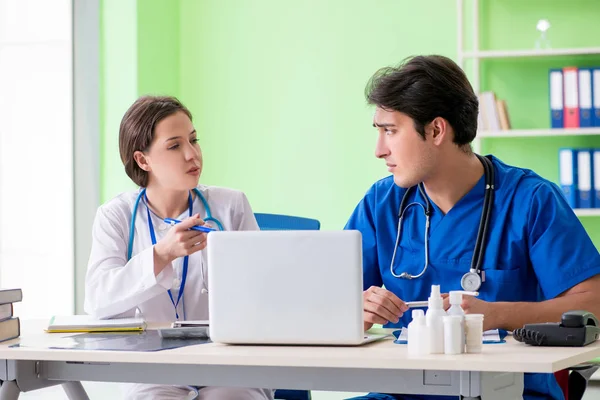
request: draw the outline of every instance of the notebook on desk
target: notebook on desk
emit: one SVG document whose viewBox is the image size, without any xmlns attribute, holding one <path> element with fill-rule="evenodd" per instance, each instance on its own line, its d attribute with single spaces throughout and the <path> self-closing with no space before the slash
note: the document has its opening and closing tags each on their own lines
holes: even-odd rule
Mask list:
<svg viewBox="0 0 600 400">
<path fill-rule="evenodd" d="M 387 335 L 364 335 L 363 319 L 362 240 L 360 231 L 238 231 L 210 232 L 207 242 L 210 335 L 213 342 L 245 344 L 349 345 L 359 345 L 382 338 Z"/>
<path fill-rule="evenodd" d="M 50 320 L 46 331 L 50 333 L 85 332 L 139 332 L 146 330 L 146 324 L 143 318 L 127 318 L 105 319 L 98 319 L 88 315 L 77 315 L 73 316 L 53 316 Z"/>
</svg>

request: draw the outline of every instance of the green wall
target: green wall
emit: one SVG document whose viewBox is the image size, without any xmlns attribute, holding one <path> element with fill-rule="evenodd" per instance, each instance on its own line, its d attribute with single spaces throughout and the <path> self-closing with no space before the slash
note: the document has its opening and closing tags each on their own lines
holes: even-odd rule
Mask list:
<svg viewBox="0 0 600 400">
<path fill-rule="evenodd" d="M 387 174 L 382 162 L 373 157 L 376 135 L 372 126 L 372 109 L 366 106 L 363 93 L 368 78 L 380 67 L 397 63 L 407 55 L 423 53 L 439 53 L 455 57 L 455 19 L 446 17 L 454 14 L 454 2 L 446 0 L 419 2 L 408 0 L 382 0 L 374 2 L 322 1 L 285 2 L 273 0 L 240 2 L 235 0 L 207 1 L 181 0 L 181 98 L 193 110 L 206 162 L 202 179 L 205 183 L 235 187 L 245 191 L 255 211 L 291 214 L 313 217 L 321 220 L 323 229 L 339 229 L 343 226 L 356 204 L 375 180 Z"/>
<path fill-rule="evenodd" d="M 137 95 L 137 7 L 135 1 L 109 0 L 101 0 L 101 40 L 100 47 L 101 55 L 100 100 L 101 126 L 100 154 L 101 166 L 100 176 L 101 184 L 101 202 L 105 202 L 116 194 L 133 186 L 128 180 L 119 157 L 118 142 L 118 131 L 121 118 L 128 107 L 135 99 Z"/>
<path fill-rule="evenodd" d="M 107 201 L 122 191 L 134 189 L 134 185 L 125 173 L 119 154 L 118 143 L 119 124 L 124 113 L 138 96 L 146 94 L 163 94 L 178 95 L 180 87 L 180 35 L 179 31 L 180 19 L 179 0 L 101 0 L 101 103 L 101 130 L 102 134 L 101 147 L 101 202 Z"/>
<path fill-rule="evenodd" d="M 205 156 L 204 183 L 238 188 L 246 192 L 255 211 L 293 214 L 319 218 L 324 229 L 340 229 L 370 184 L 386 174 L 383 164 L 374 157 L 375 131 L 370 127 L 373 109 L 365 104 L 363 92 L 368 78 L 381 66 L 395 64 L 409 55 L 437 53 L 456 58 L 456 2 L 448 0 L 379 0 L 375 2 L 320 1 L 284 2 L 273 0 L 250 1 L 146 0 L 103 0 L 102 9 L 102 202 L 133 186 L 124 172 L 118 154 L 118 126 L 123 113 L 137 96 L 145 94 L 172 94 L 180 97 L 193 113 Z M 548 18 L 552 24 L 549 35 L 554 47 L 579 47 L 599 45 L 600 25 L 593 23 L 600 10 L 600 1 L 579 0 L 575 8 L 561 0 L 504 0 L 480 2 L 481 48 L 486 49 L 530 49 L 538 36 L 534 25 L 539 18 Z M 600 57 L 573 57 L 483 60 L 481 70 L 482 90 L 493 90 L 506 101 L 514 128 L 541 128 L 549 126 L 547 69 L 567 65 L 600 65 Z M 532 169 L 555 182 L 558 176 L 557 151 L 560 146 L 600 146 L 600 137 L 574 137 L 499 139 L 484 139 L 483 152 L 493 152 L 506 162 Z M 581 218 L 596 243 L 600 242 L 600 217 Z M 466 45 L 471 42 L 468 18 Z"/>
<path fill-rule="evenodd" d="M 205 167 L 201 182 L 232 187 L 246 191 L 255 211 L 297 214 L 320 219 L 325 230 L 341 228 L 356 204 L 372 182 L 386 174 L 383 163 L 374 158 L 375 132 L 371 127 L 372 109 L 365 104 L 363 90 L 368 79 L 379 67 L 397 63 L 407 55 L 438 52 L 455 58 L 455 19 L 445 17 L 454 13 L 454 3 L 447 0 L 435 0 L 416 5 L 411 1 L 386 0 L 371 3 L 310 0 L 299 3 L 272 1 L 195 1 L 139 0 L 134 12 L 118 16 L 115 0 L 104 0 L 103 59 L 103 79 L 112 89 L 103 91 L 103 147 L 102 202 L 133 186 L 124 173 L 118 154 L 118 124 L 127 107 L 139 94 L 177 94 L 192 111 L 205 157 Z M 416 41 L 416 32 L 434 30 L 451 33 L 447 35 L 428 34 Z M 429 15 L 432 5 L 439 13 Z"/>
</svg>

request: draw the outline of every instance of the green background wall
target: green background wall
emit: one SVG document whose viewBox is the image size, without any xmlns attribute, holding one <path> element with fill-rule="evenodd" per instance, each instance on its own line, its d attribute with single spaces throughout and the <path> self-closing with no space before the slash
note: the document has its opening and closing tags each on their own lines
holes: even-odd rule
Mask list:
<svg viewBox="0 0 600 400">
<path fill-rule="evenodd" d="M 139 94 L 175 94 L 191 109 L 204 153 L 205 167 L 201 182 L 245 190 L 255 211 L 304 215 L 320 219 L 323 229 L 340 229 L 370 184 L 386 174 L 383 164 L 373 156 L 376 132 L 370 126 L 373 109 L 365 104 L 363 92 L 368 78 L 380 67 L 397 63 L 409 55 L 439 53 L 456 59 L 457 49 L 456 3 L 450 0 L 379 0 L 371 2 L 324 1 L 284 2 L 273 0 L 249 1 L 149 0 L 104 0 L 102 42 L 102 202 L 133 186 L 124 173 L 118 154 L 118 125 L 122 114 Z M 548 18 L 552 24 L 549 35 L 554 47 L 595 46 L 600 28 L 593 20 L 600 10 L 600 3 L 593 0 L 578 0 L 576 8 L 561 0 L 507 0 L 481 2 L 481 47 L 485 49 L 530 49 L 538 36 L 534 25 L 539 18 Z M 547 69 L 567 65 L 600 65 L 600 57 L 575 57 L 486 60 L 481 64 L 482 90 L 493 90 L 508 101 L 510 117 L 515 128 L 547 128 Z M 492 152 L 507 162 L 533 169 L 545 177 L 558 180 L 557 149 L 562 146 L 600 146 L 600 136 L 584 137 L 484 139 L 483 153 Z M 581 219 L 597 244 L 600 240 L 600 218 L 586 217 Z M 465 43 L 470 44 L 469 31 Z"/>
<path fill-rule="evenodd" d="M 319 218 L 324 229 L 341 229 L 355 206 L 372 182 L 388 173 L 382 163 L 374 157 L 375 132 L 371 125 L 373 110 L 365 104 L 363 92 L 368 78 L 380 67 L 396 63 L 410 54 L 439 53 L 452 57 L 456 55 L 455 33 L 454 2 L 446 0 L 428 1 L 427 5 L 395 0 L 350 3 L 340 0 L 292 2 L 223 0 L 219 1 L 139 1 L 135 20 L 137 39 L 124 41 L 137 41 L 136 79 L 137 85 L 135 93 L 121 85 L 122 92 L 104 96 L 102 201 L 133 187 L 124 173 L 118 154 L 118 124 L 127 106 L 140 94 L 177 94 L 192 111 L 205 157 L 205 166 L 201 182 L 233 187 L 246 192 L 255 211 L 288 213 Z M 122 80 L 119 57 L 109 58 L 121 45 L 116 39 L 109 48 L 104 45 L 104 80 Z M 106 21 L 105 12 L 103 39 L 125 28 Z M 431 16 L 431 8 L 440 11 Z M 116 0 L 104 0 L 108 5 Z M 418 32 L 428 32 L 422 38 Z"/>
</svg>

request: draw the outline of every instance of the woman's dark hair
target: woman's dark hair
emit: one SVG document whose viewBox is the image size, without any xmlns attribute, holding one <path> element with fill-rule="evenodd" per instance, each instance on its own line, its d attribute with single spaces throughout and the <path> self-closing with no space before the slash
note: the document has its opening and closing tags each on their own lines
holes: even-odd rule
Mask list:
<svg viewBox="0 0 600 400">
<path fill-rule="evenodd" d="M 163 96 L 142 96 L 135 101 L 126 112 L 121 121 L 119 132 L 119 146 L 120 156 L 125 168 L 127 174 L 139 187 L 146 187 L 148 183 L 148 173 L 140 168 L 134 158 L 134 152 L 139 151 L 145 152 L 149 147 L 154 137 L 154 131 L 157 124 L 162 120 L 178 112 L 184 112 L 191 120 L 192 116 L 188 109 L 175 97 Z"/>
<path fill-rule="evenodd" d="M 418 56 L 405 60 L 399 67 L 386 67 L 376 72 L 367 85 L 365 92 L 368 103 L 373 104 L 387 110 L 393 110 L 406 114 L 414 120 L 415 130 L 425 139 L 425 134 L 424 126 L 437 117 L 441 117 L 448 121 L 454 131 L 454 143 L 461 147 L 472 142 L 476 135 L 478 118 L 478 100 L 463 70 L 449 58 L 437 54 L 427 56 Z"/>
</svg>

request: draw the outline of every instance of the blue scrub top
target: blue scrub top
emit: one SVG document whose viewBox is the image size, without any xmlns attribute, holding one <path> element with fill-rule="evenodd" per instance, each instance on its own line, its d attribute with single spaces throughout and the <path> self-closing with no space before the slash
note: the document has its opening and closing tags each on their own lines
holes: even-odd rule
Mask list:
<svg viewBox="0 0 600 400">
<path fill-rule="evenodd" d="M 600 273 L 600 255 L 578 218 L 565 200 L 560 188 L 531 171 L 507 165 L 495 157 L 491 157 L 495 170 L 495 195 L 482 269 L 485 279 L 479 291 L 479 298 L 488 301 L 517 301 L 536 302 L 553 298 L 581 282 Z M 372 286 L 383 286 L 405 301 L 427 300 L 433 284 L 440 284 L 442 293 L 462 289 L 460 282 L 462 276 L 469 271 L 483 205 L 485 181 L 484 176 L 446 215 L 432 202 L 429 237 L 429 266 L 425 274 L 418 279 L 408 280 L 393 277 L 389 269 L 397 235 L 399 206 L 406 189 L 398 187 L 390 176 L 375 183 L 360 202 L 347 223 L 346 228 L 360 230 L 363 241 L 363 278 L 365 290 Z M 394 273 L 399 274 L 406 271 L 414 275 L 421 272 L 425 263 L 424 252 L 425 217 L 423 208 L 417 205 L 407 209 L 403 219 L 402 233 L 394 264 Z M 564 397 L 552 374 L 525 374 L 525 400 L 539 395 L 559 399 Z M 410 311 L 402 317 L 398 324 L 389 324 L 384 327 L 406 327 L 411 320 Z M 407 204 L 416 201 L 426 205 L 418 190 L 412 189 Z"/>
</svg>

